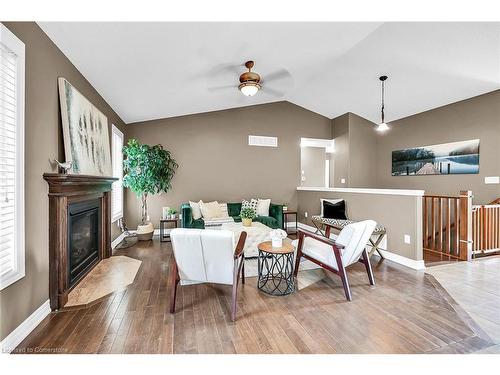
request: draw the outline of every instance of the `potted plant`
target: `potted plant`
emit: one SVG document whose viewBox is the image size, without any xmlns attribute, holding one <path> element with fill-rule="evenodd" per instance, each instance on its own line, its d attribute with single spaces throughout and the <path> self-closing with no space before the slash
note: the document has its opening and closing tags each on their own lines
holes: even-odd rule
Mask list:
<svg viewBox="0 0 500 375">
<path fill-rule="evenodd" d="M 257 216 L 255 210 L 247 207 L 242 209 L 240 214 L 242 221 L 243 226 L 247 226 L 248 227 L 252 225 L 252 220 Z"/>
<path fill-rule="evenodd" d="M 136 139 L 130 139 L 127 145 L 123 147 L 123 152 L 126 158 L 123 162 L 124 170 L 123 185 L 133 191 L 141 201 L 141 222 L 137 230 L 138 240 L 148 240 L 152 239 L 154 228 L 153 224 L 149 222 L 149 218 L 147 206 L 147 198 L 149 194 L 158 194 L 162 192 L 168 192 L 171 188 L 171 182 L 176 170 L 178 166 L 177 162 L 171 157 L 171 153 L 160 145 L 156 145 L 152 146 L 139 143 Z"/>
<path fill-rule="evenodd" d="M 168 212 L 169 214 L 169 219 L 176 219 L 176 216 L 177 212 L 174 208 L 170 208 Z"/>
</svg>

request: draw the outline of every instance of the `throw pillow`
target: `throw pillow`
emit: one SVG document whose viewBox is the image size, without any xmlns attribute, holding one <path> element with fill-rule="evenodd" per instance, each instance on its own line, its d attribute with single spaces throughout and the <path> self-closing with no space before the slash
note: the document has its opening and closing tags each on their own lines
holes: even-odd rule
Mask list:
<svg viewBox="0 0 500 375">
<path fill-rule="evenodd" d="M 324 217 L 324 207 L 323 202 L 325 201 L 329 202 L 333 204 L 337 203 L 343 200 L 344 199 L 325 199 L 321 198 L 320 200 L 321 210 L 320 216 L 323 217 Z"/>
<path fill-rule="evenodd" d="M 258 216 L 269 216 L 269 209 L 271 201 L 271 199 L 258 199 L 256 210 L 257 217 Z"/>
<path fill-rule="evenodd" d="M 217 201 L 212 201 L 214 202 L 204 203 L 205 202 L 200 203 L 201 212 L 203 216 L 204 219 L 208 219 L 209 220 L 215 218 L 217 218 L 221 216 L 221 212 L 219 204 Z"/>
<path fill-rule="evenodd" d="M 323 204 L 323 216 L 324 218 L 335 219 L 339 219 L 346 220 L 347 218 L 345 212 L 345 202 L 346 201 L 342 200 L 341 201 L 336 203 L 332 203 L 324 199 Z"/>
<path fill-rule="evenodd" d="M 219 217 L 222 218 L 229 218 L 229 215 L 227 203 L 219 203 L 221 216 Z"/>
<path fill-rule="evenodd" d="M 255 199 L 251 199 L 250 201 L 244 200 L 243 199 L 241 208 L 242 210 L 246 208 L 250 208 L 254 210 L 256 213 L 258 201 Z"/>
<path fill-rule="evenodd" d="M 202 216 L 202 215 L 199 202 L 195 202 L 189 201 L 190 206 L 192 211 L 192 216 L 193 220 L 197 220 L 201 218 Z M 201 200 L 200 202 L 202 202 Z"/>
</svg>

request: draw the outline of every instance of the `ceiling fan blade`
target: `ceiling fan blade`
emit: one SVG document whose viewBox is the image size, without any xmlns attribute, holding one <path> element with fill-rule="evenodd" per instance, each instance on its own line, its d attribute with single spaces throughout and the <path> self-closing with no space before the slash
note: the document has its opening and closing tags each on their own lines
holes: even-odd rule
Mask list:
<svg viewBox="0 0 500 375">
<path fill-rule="evenodd" d="M 276 97 L 283 97 L 285 93 L 281 91 L 277 90 L 274 89 L 267 86 L 263 86 L 262 89 L 264 92 Z"/>
<path fill-rule="evenodd" d="M 285 79 L 291 79 L 291 75 L 289 71 L 285 69 L 281 69 L 271 73 L 264 76 L 263 79 L 266 82 L 268 82 L 276 80 Z"/>
<path fill-rule="evenodd" d="M 210 76 L 214 75 L 223 74 L 236 74 L 239 76 L 243 71 L 242 64 L 226 63 L 216 64 L 213 68 L 210 69 L 209 74 Z"/>
<path fill-rule="evenodd" d="M 233 89 L 238 88 L 234 85 L 221 85 L 223 86 L 218 86 L 208 87 L 208 91 L 214 92 L 212 91 L 218 91 L 230 89 Z"/>
</svg>

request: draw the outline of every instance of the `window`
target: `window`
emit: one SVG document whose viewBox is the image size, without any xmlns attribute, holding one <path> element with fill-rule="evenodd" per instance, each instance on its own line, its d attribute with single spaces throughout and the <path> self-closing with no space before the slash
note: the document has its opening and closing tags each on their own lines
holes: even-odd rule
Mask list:
<svg viewBox="0 0 500 375">
<path fill-rule="evenodd" d="M 15 282 L 25 276 L 24 232 L 24 83 L 25 45 L 0 22 L 0 290 Z"/>
<path fill-rule="evenodd" d="M 119 178 L 119 180 L 114 182 L 112 186 L 112 197 L 111 201 L 112 205 L 111 217 L 112 223 L 123 217 L 123 187 L 122 183 L 123 175 L 123 152 L 122 154 L 124 135 L 116 126 L 112 125 L 112 154 L 113 176 Z"/>
</svg>

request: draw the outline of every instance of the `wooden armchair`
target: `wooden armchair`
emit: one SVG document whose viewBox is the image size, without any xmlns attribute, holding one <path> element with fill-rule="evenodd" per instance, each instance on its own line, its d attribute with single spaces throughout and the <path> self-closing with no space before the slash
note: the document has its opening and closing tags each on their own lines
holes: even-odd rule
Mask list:
<svg viewBox="0 0 500 375">
<path fill-rule="evenodd" d="M 242 284 L 245 284 L 244 257 L 243 251 L 247 233 L 242 232 L 235 248 L 233 232 L 225 230 L 207 230 L 180 228 L 171 230 L 173 254 L 170 271 L 171 283 L 170 313 L 175 313 L 176 290 L 179 282 L 183 285 L 187 284 L 212 283 L 232 285 L 232 308 L 231 319 L 235 322 L 237 303 L 237 290 L 241 273 Z"/>
<path fill-rule="evenodd" d="M 340 233 L 338 237 L 335 241 L 305 230 L 299 229 L 299 238 L 296 243 L 297 249 L 295 272 L 297 277 L 301 256 L 340 276 L 347 300 L 352 301 L 351 293 L 346 272 L 346 267 L 359 261 L 364 264 L 367 272 L 370 285 L 374 285 L 374 279 L 366 247 L 376 225 L 375 221 L 371 220 L 367 220 L 347 225 Z"/>
</svg>

